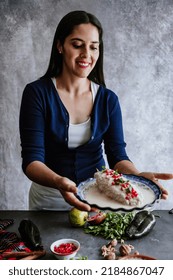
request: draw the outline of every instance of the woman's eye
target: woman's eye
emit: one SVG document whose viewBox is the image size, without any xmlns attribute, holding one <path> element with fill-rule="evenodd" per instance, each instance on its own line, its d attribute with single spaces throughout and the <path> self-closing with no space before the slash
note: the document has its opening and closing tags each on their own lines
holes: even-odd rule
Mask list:
<svg viewBox="0 0 173 280">
<path fill-rule="evenodd" d="M 91 49 L 96 51 L 97 49 L 98 51 L 98 47 L 91 47 Z"/>
<path fill-rule="evenodd" d="M 82 48 L 86 48 L 85 47 L 82 43 L 81 45 L 76 44 L 71 45 L 76 49 Z M 99 47 L 95 46 L 90 46 L 90 50 L 94 51 L 98 51 L 99 49 Z"/>
<path fill-rule="evenodd" d="M 83 45 L 73 45 L 73 47 L 77 49 L 81 47 Z"/>
</svg>

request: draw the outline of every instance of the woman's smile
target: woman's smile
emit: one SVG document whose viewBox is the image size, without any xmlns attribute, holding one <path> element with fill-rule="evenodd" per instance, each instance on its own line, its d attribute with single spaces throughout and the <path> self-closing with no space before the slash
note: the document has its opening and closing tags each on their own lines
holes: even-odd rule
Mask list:
<svg viewBox="0 0 173 280">
<path fill-rule="evenodd" d="M 91 64 L 86 62 L 81 61 L 77 61 L 77 64 L 80 65 L 78 66 L 82 68 L 86 68 Z"/>
</svg>

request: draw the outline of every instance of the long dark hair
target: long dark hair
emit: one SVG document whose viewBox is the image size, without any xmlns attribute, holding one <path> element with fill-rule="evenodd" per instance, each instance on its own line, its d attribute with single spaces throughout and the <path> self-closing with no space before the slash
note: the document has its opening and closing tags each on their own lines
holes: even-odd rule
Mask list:
<svg viewBox="0 0 173 280">
<path fill-rule="evenodd" d="M 101 24 L 97 18 L 93 15 L 84 11 L 72 11 L 63 17 L 59 23 L 56 30 L 53 42 L 50 60 L 48 68 L 44 76 L 42 77 L 55 77 L 59 76 L 62 71 L 62 54 L 59 53 L 57 49 L 57 42 L 59 41 L 62 46 L 67 36 L 71 34 L 75 26 L 81 24 L 87 23 L 91 23 L 92 24 L 98 28 L 99 36 L 99 57 L 96 64 L 94 68 L 89 75 L 88 78 L 93 81 L 97 83 L 105 86 L 104 76 L 103 69 L 103 40 L 102 42 L 103 30 Z"/>
</svg>

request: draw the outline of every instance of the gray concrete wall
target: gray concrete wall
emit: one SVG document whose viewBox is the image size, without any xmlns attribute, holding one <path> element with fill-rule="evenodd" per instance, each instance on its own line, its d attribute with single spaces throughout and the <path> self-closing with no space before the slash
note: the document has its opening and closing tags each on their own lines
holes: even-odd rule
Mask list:
<svg viewBox="0 0 173 280">
<path fill-rule="evenodd" d="M 0 209 L 27 209 L 27 200 L 30 183 L 21 170 L 20 144 L 18 126 L 19 111 L 21 98 L 24 86 L 42 75 L 47 68 L 54 33 L 59 20 L 67 13 L 73 10 L 80 9 L 93 13 L 100 19 L 104 28 L 105 58 L 104 66 L 107 86 L 116 92 L 119 96 L 122 108 L 125 138 L 127 143 L 127 151 L 131 159 L 141 171 L 173 172 L 173 149 L 172 145 L 173 139 L 173 0 L 86 0 L 79 1 L 75 0 L 8 0 L 0 0 L 0 28 L 1 32 L 0 49 L 0 95 L 1 99 L 0 108 Z M 169 200 L 161 203 L 156 207 L 166 209 L 173 207 L 173 182 L 163 182 L 170 193 Z"/>
</svg>

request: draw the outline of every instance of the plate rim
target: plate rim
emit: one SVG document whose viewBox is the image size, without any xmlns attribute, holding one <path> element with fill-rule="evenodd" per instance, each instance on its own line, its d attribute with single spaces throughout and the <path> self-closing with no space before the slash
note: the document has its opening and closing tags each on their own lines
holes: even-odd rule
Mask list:
<svg viewBox="0 0 173 280">
<path fill-rule="evenodd" d="M 153 181 L 142 176 L 139 176 L 131 174 L 125 174 L 125 173 L 121 175 L 124 176 L 128 179 L 129 177 L 137 179 L 138 183 L 141 179 L 142 180 L 144 184 L 144 182 L 148 182 L 151 184 L 148 186 L 147 184 L 147 187 L 150 187 L 150 185 L 152 185 L 156 188 L 158 192 L 158 196 L 156 196 L 156 193 L 153 191 L 155 195 L 155 199 L 154 198 L 153 202 L 143 205 L 145 206 L 139 207 L 133 207 L 129 209 L 121 207 L 117 208 L 113 208 L 108 206 L 104 207 L 98 205 L 94 203 L 91 204 L 87 202 L 87 200 L 81 198 L 78 192 L 78 190 L 76 195 L 79 200 L 90 205 L 92 207 L 96 207 L 103 210 L 117 211 L 130 212 L 137 210 L 144 210 L 142 209 L 151 207 L 161 199 L 161 196 L 162 192 L 158 185 L 154 182 Z M 87 183 L 96 179 L 92 177 L 91 177 L 81 182 L 78 185 L 79 190 Z"/>
</svg>

